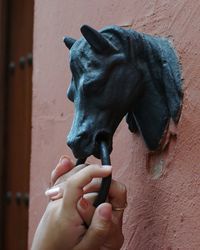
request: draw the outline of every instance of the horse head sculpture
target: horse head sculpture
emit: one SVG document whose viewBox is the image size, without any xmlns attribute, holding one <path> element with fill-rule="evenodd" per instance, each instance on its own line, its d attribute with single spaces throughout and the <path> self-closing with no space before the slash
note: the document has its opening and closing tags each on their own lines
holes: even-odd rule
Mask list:
<svg viewBox="0 0 200 250">
<path fill-rule="evenodd" d="M 175 51 L 168 40 L 160 37 L 156 37 L 130 30 L 126 30 L 116 26 L 111 26 L 98 31 L 86 25 L 81 27 L 82 38 L 77 40 L 65 36 L 64 41 L 70 52 L 70 67 L 72 74 L 72 79 L 68 91 L 67 96 L 75 104 L 75 113 L 72 127 L 68 137 L 68 144 L 77 158 L 85 158 L 91 155 L 99 156 L 98 140 L 102 137 L 106 140 L 109 146 L 109 152 L 112 152 L 112 140 L 115 130 L 125 115 L 129 128 L 133 132 L 140 132 L 150 150 L 155 150 L 159 148 L 162 137 L 171 119 L 177 124 L 180 114 L 182 99 L 181 76 L 179 64 Z"/>
</svg>

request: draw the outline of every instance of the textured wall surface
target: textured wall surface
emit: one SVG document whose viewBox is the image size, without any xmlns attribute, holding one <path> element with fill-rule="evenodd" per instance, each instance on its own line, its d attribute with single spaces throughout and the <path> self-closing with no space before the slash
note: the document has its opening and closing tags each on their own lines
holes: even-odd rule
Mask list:
<svg viewBox="0 0 200 250">
<path fill-rule="evenodd" d="M 134 250 L 158 250 L 162 249 L 171 250 L 200 250 L 200 153 L 200 87 L 199 83 L 200 75 L 200 0 L 139 0 L 126 0 L 122 1 L 116 0 L 75 0 L 43 1 L 35 0 L 34 54 L 33 95 L 33 119 L 32 142 L 30 219 L 29 236 L 29 245 L 31 242 L 35 228 L 47 203 L 44 193 L 49 184 L 49 176 L 61 154 L 72 154 L 66 146 L 65 139 L 71 125 L 73 114 L 73 106 L 66 98 L 66 91 L 70 78 L 70 72 L 68 66 L 68 52 L 62 42 L 63 35 L 67 34 L 76 38 L 80 37 L 79 27 L 83 24 L 88 24 L 98 29 L 111 24 L 132 28 L 138 31 L 169 37 L 173 42 L 178 52 L 182 66 L 184 78 L 184 99 L 182 115 L 177 129 L 178 135 L 176 140 L 172 140 L 167 151 L 160 155 L 152 157 L 150 166 L 147 164 L 148 152 L 140 136 L 132 135 L 123 121 L 115 135 L 114 142 L 114 149 L 112 155 L 112 164 L 114 168 L 114 178 L 126 183 L 128 191 L 128 205 L 124 218 L 124 228 L 125 240 L 123 249 Z"/>
</svg>

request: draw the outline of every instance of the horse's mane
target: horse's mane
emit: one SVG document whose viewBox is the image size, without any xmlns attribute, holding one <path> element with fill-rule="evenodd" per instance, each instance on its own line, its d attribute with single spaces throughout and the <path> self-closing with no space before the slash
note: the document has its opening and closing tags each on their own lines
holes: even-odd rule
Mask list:
<svg viewBox="0 0 200 250">
<path fill-rule="evenodd" d="M 127 58 L 131 58 L 135 57 L 138 50 L 139 52 L 142 48 L 142 44 L 140 43 L 141 39 L 141 34 L 133 30 L 126 30 L 114 25 L 113 26 L 109 26 L 99 31 L 101 32 L 106 39 L 108 39 L 110 43 L 116 47 L 117 49 L 122 51 L 126 54 Z M 133 43 L 134 41 L 134 45 L 133 47 Z"/>
<path fill-rule="evenodd" d="M 179 62 L 177 65 L 177 55 L 173 47 L 172 43 L 169 39 L 157 36 L 153 36 L 135 31 L 136 30 L 130 29 L 126 30 L 114 25 L 105 28 L 99 31 L 118 49 L 124 52 L 129 59 L 134 65 L 138 61 L 144 61 L 150 64 L 153 62 L 155 67 L 148 67 L 151 73 L 153 78 L 159 81 L 162 76 L 163 65 L 168 65 L 170 73 L 175 73 L 174 77 L 176 89 L 179 96 L 182 97 L 183 94 L 182 89 L 182 82 L 180 81 L 181 77 L 180 72 L 180 67 Z M 158 90 L 160 87 L 158 83 Z"/>
<path fill-rule="evenodd" d="M 161 135 L 165 129 L 164 124 L 168 124 L 170 117 L 175 121 L 173 122 L 178 122 L 181 108 L 183 94 L 182 89 L 182 84 L 180 72 L 180 67 L 176 53 L 170 41 L 165 38 L 157 36 L 153 36 L 135 31 L 136 30 L 126 30 L 116 26 L 110 26 L 100 31 L 106 39 L 120 51 L 124 53 L 131 64 L 143 73 L 145 77 L 144 81 L 149 91 L 153 89 L 154 93 L 158 93 L 161 98 L 157 100 L 156 106 L 161 105 L 160 110 L 162 106 L 165 102 L 165 116 L 163 112 L 163 121 L 159 128 L 154 128 L 158 130 Z M 155 106 L 154 99 L 148 94 L 142 98 L 140 99 L 137 106 L 137 111 L 134 107 L 132 112 L 129 112 L 127 121 L 129 125 L 129 129 L 134 133 L 139 128 L 145 140 L 145 129 L 141 123 L 145 122 L 145 118 L 140 115 L 146 113 L 148 108 L 149 113 L 155 111 L 150 106 Z M 140 117 L 136 117 L 138 113 Z M 148 145 L 148 139 L 146 141 Z"/>
</svg>

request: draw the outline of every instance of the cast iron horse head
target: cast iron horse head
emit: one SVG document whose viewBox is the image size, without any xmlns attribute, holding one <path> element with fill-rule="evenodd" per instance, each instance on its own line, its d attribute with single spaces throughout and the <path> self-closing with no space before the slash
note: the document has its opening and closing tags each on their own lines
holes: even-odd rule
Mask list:
<svg viewBox="0 0 200 250">
<path fill-rule="evenodd" d="M 114 132 L 125 115 L 126 115 L 129 128 L 132 132 L 140 132 L 150 150 L 155 150 L 159 147 L 162 136 L 170 121 L 171 117 L 175 123 L 178 121 L 180 113 L 182 100 L 181 77 L 178 59 L 174 50 L 170 42 L 166 38 L 156 37 L 130 30 L 126 30 L 116 26 L 111 26 L 98 31 L 84 24 L 81 29 L 83 37 L 77 41 L 69 37 L 65 37 L 64 41 L 66 45 L 70 50 L 70 66 L 72 74 L 72 79 L 67 93 L 68 97 L 75 104 L 75 114 L 72 127 L 68 137 L 68 144 L 77 158 L 85 158 L 91 155 L 99 157 L 98 138 L 105 137 L 109 145 L 109 152 L 112 152 L 112 140 Z"/>
</svg>

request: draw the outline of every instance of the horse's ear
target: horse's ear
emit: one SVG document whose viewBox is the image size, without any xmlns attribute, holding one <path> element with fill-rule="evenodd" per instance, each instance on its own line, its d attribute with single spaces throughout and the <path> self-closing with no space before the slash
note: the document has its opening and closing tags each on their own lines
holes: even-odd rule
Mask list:
<svg viewBox="0 0 200 250">
<path fill-rule="evenodd" d="M 99 52 L 102 53 L 109 52 L 113 52 L 117 50 L 103 37 L 103 35 L 94 29 L 87 25 L 83 25 L 80 30 L 82 34 L 89 44 Z"/>
<path fill-rule="evenodd" d="M 65 36 L 63 39 L 63 41 L 68 49 L 71 49 L 72 45 L 76 42 L 76 40 L 70 37 Z"/>
</svg>

